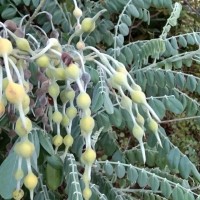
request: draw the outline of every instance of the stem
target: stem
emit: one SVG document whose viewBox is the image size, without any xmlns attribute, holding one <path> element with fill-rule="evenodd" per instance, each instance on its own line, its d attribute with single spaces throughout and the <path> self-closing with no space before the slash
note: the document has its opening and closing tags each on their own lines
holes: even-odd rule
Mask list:
<svg viewBox="0 0 200 200">
<path fill-rule="evenodd" d="M 13 83 L 13 81 L 9 67 L 8 59 L 8 55 L 7 54 L 3 54 L 3 58 L 5 67 L 8 80 L 8 81 L 12 81 Z"/>
</svg>

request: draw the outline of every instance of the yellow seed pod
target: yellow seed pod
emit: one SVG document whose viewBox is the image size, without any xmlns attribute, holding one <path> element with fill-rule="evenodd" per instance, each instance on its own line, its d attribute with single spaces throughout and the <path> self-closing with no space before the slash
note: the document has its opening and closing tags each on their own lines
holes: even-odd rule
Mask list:
<svg viewBox="0 0 200 200">
<path fill-rule="evenodd" d="M 18 190 L 17 188 L 12 194 L 13 199 L 17 200 L 21 200 L 22 199 L 24 195 L 24 191 L 21 189 Z"/>
<path fill-rule="evenodd" d="M 75 18 L 80 18 L 82 15 L 82 10 L 80 8 L 76 7 L 75 8 L 73 11 L 73 14 Z"/>
<path fill-rule="evenodd" d="M 65 127 L 67 127 L 69 125 L 70 121 L 69 117 L 67 115 L 63 115 L 62 118 L 61 125 Z"/>
<path fill-rule="evenodd" d="M 22 122 L 21 118 L 18 118 L 16 122 L 15 131 L 20 137 L 22 137 L 28 134 L 32 129 L 32 124 L 31 120 L 27 117 L 25 117 L 25 128 Z"/>
<path fill-rule="evenodd" d="M 120 102 L 122 107 L 128 111 L 131 111 L 132 109 L 132 101 L 128 96 L 124 95 L 123 97 L 122 95 L 121 101 L 122 102 Z"/>
<path fill-rule="evenodd" d="M 85 117 L 81 118 L 80 123 L 80 127 L 83 135 L 86 134 L 91 134 L 92 131 L 95 125 L 94 119 L 90 116 L 83 116 Z"/>
<path fill-rule="evenodd" d="M 137 112 L 136 121 L 140 126 L 143 126 L 145 121 L 142 115 L 138 113 Z"/>
<path fill-rule="evenodd" d="M 46 68 L 45 73 L 48 78 L 53 79 L 54 79 L 54 69 L 48 68 Z"/>
<path fill-rule="evenodd" d="M 63 140 L 64 145 L 68 147 L 71 147 L 74 141 L 73 136 L 72 138 L 71 134 L 69 134 L 65 136 Z"/>
<path fill-rule="evenodd" d="M 63 142 L 63 137 L 60 135 L 55 135 L 52 140 L 54 145 L 54 146 L 59 147 Z"/>
<path fill-rule="evenodd" d="M 91 197 L 92 196 L 92 192 L 90 188 L 89 187 L 85 187 L 87 188 L 84 188 L 83 193 L 84 200 L 89 200 Z"/>
<path fill-rule="evenodd" d="M 22 102 L 22 105 L 23 109 L 27 109 L 25 108 L 29 107 L 30 103 L 30 98 L 26 93 Z"/>
<path fill-rule="evenodd" d="M 158 130 L 158 124 L 155 120 L 151 118 L 148 122 L 148 128 L 154 133 L 156 133 Z"/>
<path fill-rule="evenodd" d="M 145 94 L 141 91 L 137 90 L 139 91 L 132 90 L 130 93 L 131 97 L 133 102 L 139 104 L 146 104 L 146 98 Z"/>
<path fill-rule="evenodd" d="M 60 92 L 60 90 L 59 85 L 55 82 L 54 82 L 49 86 L 48 90 L 49 94 L 52 98 L 57 98 Z"/>
<path fill-rule="evenodd" d="M 58 124 L 60 124 L 62 120 L 62 113 L 58 111 L 56 111 L 52 114 L 52 118 L 53 122 L 54 122 Z"/>
<path fill-rule="evenodd" d="M 6 54 L 8 55 L 12 53 L 13 49 L 12 43 L 7 39 L 5 38 L 0 38 L 0 54 L 1 58 L 4 54 Z"/>
<path fill-rule="evenodd" d="M 112 82 L 117 85 L 122 86 L 127 86 L 128 84 L 127 79 L 127 75 L 122 72 L 115 72 L 111 78 L 112 78 Z"/>
<path fill-rule="evenodd" d="M 5 91 L 6 97 L 9 102 L 17 105 L 21 103 L 22 103 L 23 100 L 26 94 L 23 86 L 19 84 L 12 82 L 14 81 L 9 81 L 8 85 L 7 86 Z"/>
<path fill-rule="evenodd" d="M 30 190 L 35 190 L 33 189 L 37 186 L 38 180 L 38 178 L 31 172 L 26 176 L 25 176 L 24 180 L 24 184 L 26 188 Z"/>
<path fill-rule="evenodd" d="M 128 73 L 124 65 L 121 64 L 116 67 L 116 71 L 119 72 L 126 74 Z"/>
<path fill-rule="evenodd" d="M 14 175 L 14 176 L 17 181 L 22 179 L 24 177 L 24 173 L 22 169 L 17 169 Z"/>
<path fill-rule="evenodd" d="M 132 131 L 133 134 L 135 138 L 139 141 L 141 140 L 141 139 L 144 135 L 144 131 L 137 123 L 135 124 L 134 125 Z"/>
<path fill-rule="evenodd" d="M 36 59 L 36 63 L 39 67 L 44 68 L 48 67 L 50 63 L 49 57 L 45 54 L 43 54 L 43 55 Z"/>
<path fill-rule="evenodd" d="M 28 107 L 24 108 L 23 109 L 24 114 L 27 115 L 29 113 L 30 109 L 29 105 Z"/>
<path fill-rule="evenodd" d="M 3 101 L 1 99 L 0 104 L 0 117 L 2 117 L 4 115 L 5 111 L 5 106 Z"/>
<path fill-rule="evenodd" d="M 89 108 L 91 104 L 91 99 L 89 95 L 85 92 L 82 92 L 77 96 L 76 101 L 77 105 L 79 108 L 84 110 Z"/>
<path fill-rule="evenodd" d="M 61 91 L 60 94 L 60 98 L 63 104 L 68 102 L 69 101 L 73 101 L 75 97 L 75 91 L 72 89 L 65 89 Z"/>
<path fill-rule="evenodd" d="M 77 114 L 77 109 L 73 106 L 71 106 L 66 109 L 66 113 L 70 120 L 74 119 L 75 118 Z"/>
<path fill-rule="evenodd" d="M 7 87 L 9 82 L 7 76 L 5 79 L 4 77 L 2 82 L 3 90 L 4 92 Z"/>
<path fill-rule="evenodd" d="M 77 64 L 71 63 L 70 65 L 65 68 L 65 73 L 67 78 L 74 80 L 76 80 L 80 77 L 81 73 L 79 66 Z"/>
<path fill-rule="evenodd" d="M 28 140 L 23 141 L 19 142 L 18 149 L 18 154 L 24 158 L 30 158 L 34 152 L 35 150 L 34 144 Z"/>
<path fill-rule="evenodd" d="M 89 165 L 91 166 L 94 162 L 96 159 L 96 153 L 93 149 L 89 148 L 87 148 L 85 152 L 81 155 L 81 159 L 84 164 Z"/>
<path fill-rule="evenodd" d="M 80 41 L 76 44 L 76 48 L 79 50 L 83 50 L 85 47 L 85 43 L 82 41 Z"/>
<path fill-rule="evenodd" d="M 59 68 L 55 68 L 54 71 L 55 74 L 54 75 L 55 79 L 58 80 L 65 80 L 66 79 L 65 70 L 64 68 L 60 67 Z"/>
<path fill-rule="evenodd" d="M 19 37 L 15 40 L 16 44 L 16 45 L 18 49 L 26 52 L 30 52 L 31 50 L 30 44 L 29 44 L 28 40 L 24 38 L 19 38 Z"/>
<path fill-rule="evenodd" d="M 141 87 L 140 86 L 136 84 L 132 84 L 131 87 L 132 89 L 138 91 L 142 91 Z"/>
<path fill-rule="evenodd" d="M 83 21 L 81 23 L 81 28 L 83 32 L 92 32 L 95 28 L 95 21 L 91 18 L 87 18 L 83 19 Z"/>
</svg>

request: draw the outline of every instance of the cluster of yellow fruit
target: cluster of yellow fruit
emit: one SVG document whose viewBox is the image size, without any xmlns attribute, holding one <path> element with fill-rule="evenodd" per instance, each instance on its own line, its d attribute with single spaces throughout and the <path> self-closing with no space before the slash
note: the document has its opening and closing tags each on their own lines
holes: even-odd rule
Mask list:
<svg viewBox="0 0 200 200">
<path fill-rule="evenodd" d="M 32 129 L 32 124 L 31 120 L 27 117 L 25 117 L 25 113 L 27 113 L 29 108 L 30 99 L 26 91 L 21 78 L 17 71 L 15 64 L 9 56 L 10 56 L 13 50 L 12 43 L 6 38 L 0 38 L 0 55 L 3 59 L 7 78 L 3 80 L 3 76 L 1 73 L 1 84 L 3 85 L 3 90 L 1 90 L 1 116 L 5 113 L 6 101 L 14 106 L 18 110 L 19 116 L 16 122 L 15 127 L 15 132 L 18 134 L 19 138 L 18 142 L 15 145 L 14 150 L 19 157 L 18 162 L 18 167 L 15 173 L 15 178 L 17 182 L 17 187 L 13 194 L 13 199 L 20 200 L 23 196 L 23 191 L 20 183 L 22 179 L 26 188 L 30 190 L 30 191 L 33 196 L 33 191 L 37 184 L 37 177 L 33 173 L 30 166 L 30 158 L 33 154 L 35 149 L 34 144 L 28 139 L 28 135 Z M 28 173 L 25 177 L 23 171 L 21 167 L 22 159 L 26 159 L 27 164 L 28 168 Z M 18 83 L 14 82 L 11 74 L 10 67 L 13 67 L 15 72 L 18 76 Z M 18 41 L 16 41 L 17 48 L 21 43 Z M 1 66 L 1 72 L 3 71 Z M 4 96 L 4 102 L 2 100 Z"/>
</svg>

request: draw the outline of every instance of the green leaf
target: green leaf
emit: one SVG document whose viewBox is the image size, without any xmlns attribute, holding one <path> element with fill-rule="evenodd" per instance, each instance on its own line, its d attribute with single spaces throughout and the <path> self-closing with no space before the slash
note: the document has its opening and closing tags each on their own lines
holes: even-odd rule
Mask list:
<svg viewBox="0 0 200 200">
<path fill-rule="evenodd" d="M 63 21 L 62 15 L 62 12 L 58 9 L 56 9 L 56 10 L 53 14 L 52 20 L 54 24 L 58 25 L 62 23 L 61 22 Z"/>
<path fill-rule="evenodd" d="M 156 80 L 156 81 L 159 86 L 160 87 L 164 88 L 166 83 L 165 80 L 165 75 L 163 71 L 161 70 L 157 70 L 155 74 Z"/>
<path fill-rule="evenodd" d="M 147 79 L 148 85 L 154 86 L 155 84 L 155 77 L 154 76 L 155 72 L 152 70 L 147 70 L 145 73 Z"/>
<path fill-rule="evenodd" d="M 187 47 L 187 42 L 185 38 L 183 37 L 185 36 L 180 35 L 178 41 L 179 44 L 183 47 Z"/>
<path fill-rule="evenodd" d="M 62 169 L 63 167 L 63 163 L 61 159 L 58 155 L 51 155 L 53 156 L 48 156 L 47 159 L 48 164 L 49 164 L 54 168 L 58 169 Z"/>
<path fill-rule="evenodd" d="M 143 188 L 148 184 L 148 176 L 145 170 L 142 169 L 139 173 L 138 180 L 137 181 L 140 187 Z"/>
<path fill-rule="evenodd" d="M 165 178 L 164 181 L 161 182 L 160 189 L 163 195 L 164 195 L 168 200 L 170 196 L 172 192 L 172 190 L 171 185 L 169 183 Z"/>
<path fill-rule="evenodd" d="M 197 80 L 196 79 L 193 75 L 189 75 L 187 78 L 186 84 L 186 88 L 191 92 L 194 92 L 196 88 L 197 84 Z"/>
<path fill-rule="evenodd" d="M 112 101 L 111 101 L 108 93 L 104 93 L 103 97 L 104 95 L 104 107 L 107 113 L 109 114 L 113 114 L 114 110 L 114 107 Z"/>
<path fill-rule="evenodd" d="M 106 162 L 105 166 L 104 164 L 104 169 L 105 173 L 109 176 L 113 175 L 113 170 L 114 172 L 113 167 L 109 162 Z"/>
<path fill-rule="evenodd" d="M 195 200 L 194 196 L 192 192 L 193 191 L 187 191 L 184 195 L 185 200 Z"/>
<path fill-rule="evenodd" d="M 123 178 L 125 175 L 126 171 L 124 166 L 120 163 L 116 166 L 116 167 L 115 171 L 118 177 L 119 178 Z"/>
<path fill-rule="evenodd" d="M 191 45 L 194 45 L 195 44 L 195 40 L 191 34 L 187 34 L 186 37 L 187 43 Z"/>
<path fill-rule="evenodd" d="M 160 182 L 158 178 L 154 175 L 152 175 L 151 177 L 150 175 L 149 181 L 149 185 L 152 189 L 154 193 L 155 191 L 155 194 L 158 190 L 160 185 Z"/>
<path fill-rule="evenodd" d="M 127 177 L 130 182 L 134 184 L 134 182 L 135 184 L 138 178 L 138 173 L 136 169 L 134 167 L 130 166 L 127 171 Z"/>
<path fill-rule="evenodd" d="M 197 113 L 198 109 L 198 102 L 197 104 L 196 100 L 192 100 L 188 99 L 187 107 L 186 108 L 186 112 L 187 116 L 193 116 Z"/>
<path fill-rule="evenodd" d="M 185 83 L 186 81 L 184 75 L 180 72 L 181 73 L 177 73 L 175 77 L 175 82 L 177 87 L 181 89 L 183 89 L 185 87 Z"/>
<path fill-rule="evenodd" d="M 172 37 L 170 42 L 171 42 L 172 47 L 175 49 L 179 49 L 179 47 L 177 43 L 177 41 L 175 37 Z"/>
<path fill-rule="evenodd" d="M 32 0 L 32 2 L 35 8 L 39 5 L 40 1 L 41 0 Z"/>
<path fill-rule="evenodd" d="M 126 23 L 128 25 L 126 26 L 131 26 L 132 22 L 131 18 L 126 14 L 123 14 L 121 19 L 123 23 Z"/>
<path fill-rule="evenodd" d="M 23 0 L 23 1 L 26 6 L 29 6 L 31 1 L 32 0 Z"/>
<path fill-rule="evenodd" d="M 130 13 L 133 17 L 138 18 L 140 14 L 139 13 L 136 7 L 134 6 L 136 5 L 130 4 L 127 8 L 128 13 Z"/>
<path fill-rule="evenodd" d="M 192 166 L 190 161 L 186 155 L 185 155 L 181 157 L 179 164 L 179 172 L 184 179 L 187 179 L 189 176 L 191 172 Z"/>
<path fill-rule="evenodd" d="M 175 148 L 171 149 L 167 155 L 167 159 L 169 167 L 173 169 L 178 169 L 179 164 L 180 160 L 180 150 L 179 152 L 178 148 Z"/>
<path fill-rule="evenodd" d="M 172 196 L 173 200 L 177 200 L 184 199 L 184 195 L 185 197 L 183 190 L 178 186 L 179 184 L 173 189 Z"/>
<path fill-rule="evenodd" d="M 49 136 L 45 132 L 41 130 L 41 131 L 37 129 L 37 131 L 36 129 L 39 139 L 40 143 L 45 150 L 51 155 L 55 154 L 54 153 L 54 151 L 51 141 L 50 143 L 50 139 Z"/>
<path fill-rule="evenodd" d="M 161 120 L 165 115 L 165 112 L 166 110 L 164 105 L 163 102 L 155 98 L 150 98 L 148 102 L 151 107 L 156 113 Z"/>
<path fill-rule="evenodd" d="M 132 64 L 133 58 L 133 54 L 130 48 L 129 47 L 125 47 L 125 49 L 124 47 L 122 51 L 126 58 L 126 60 L 128 64 Z"/>
<path fill-rule="evenodd" d="M 166 83 L 170 88 L 172 88 L 174 87 L 174 83 L 175 79 L 174 75 L 172 71 L 168 70 L 167 72 L 166 70 L 166 77 L 165 75 Z"/>
<path fill-rule="evenodd" d="M 118 108 L 114 108 L 114 113 L 113 114 L 109 116 L 110 121 L 112 124 L 113 125 L 117 127 L 120 127 L 122 123 L 123 118 L 121 112 L 122 111 Z"/>
<path fill-rule="evenodd" d="M 166 97 L 164 100 L 163 98 L 164 102 L 164 103 L 167 109 L 172 112 L 176 114 L 178 114 L 182 113 L 184 109 L 183 106 L 179 100 L 174 97 Z"/>
<path fill-rule="evenodd" d="M 123 36 L 127 36 L 129 33 L 129 29 L 127 25 L 125 23 L 121 23 L 119 26 L 119 30 L 120 32 Z"/>
<path fill-rule="evenodd" d="M 1 14 L 1 17 L 4 19 L 10 19 L 14 17 L 16 15 L 17 11 L 15 8 L 11 7 L 6 7 L 8 8 L 5 8 Z"/>
</svg>

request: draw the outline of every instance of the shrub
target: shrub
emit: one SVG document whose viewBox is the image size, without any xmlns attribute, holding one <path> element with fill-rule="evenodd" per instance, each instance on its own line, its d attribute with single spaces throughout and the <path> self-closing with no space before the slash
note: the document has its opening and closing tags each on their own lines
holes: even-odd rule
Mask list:
<svg viewBox="0 0 200 200">
<path fill-rule="evenodd" d="M 200 35 L 197 31 L 178 35 L 172 35 L 170 30 L 177 26 L 182 8 L 181 4 L 163 0 L 123 0 L 96 2 L 90 1 L 68 2 L 28 0 L 9 1 L 3 0 L 1 14 L 2 20 L 1 24 L 0 53 L 1 60 L 0 77 L 0 111 L 1 117 L 0 126 L 2 130 L 2 151 L 6 152 L 6 156 L 1 155 L 0 178 L 0 194 L 4 200 L 12 198 L 19 200 L 23 198 L 38 199 L 93 199 L 172 199 L 176 200 L 185 199 L 200 199 L 198 188 L 200 180 L 200 175 L 195 165 L 175 146 L 171 142 L 162 126 L 167 111 L 176 114 L 185 113 L 187 119 L 198 115 L 199 102 L 188 96 L 187 91 L 200 94 L 200 81 L 198 77 L 183 72 L 182 67 L 191 67 L 193 62 L 199 62 L 199 53 Z M 153 30 L 151 11 L 154 15 L 158 11 L 158 18 L 164 21 L 162 31 L 155 29 L 155 35 L 152 39 L 146 38 L 137 39 L 146 23 Z M 31 16 L 26 15 L 30 11 Z"/>
</svg>

